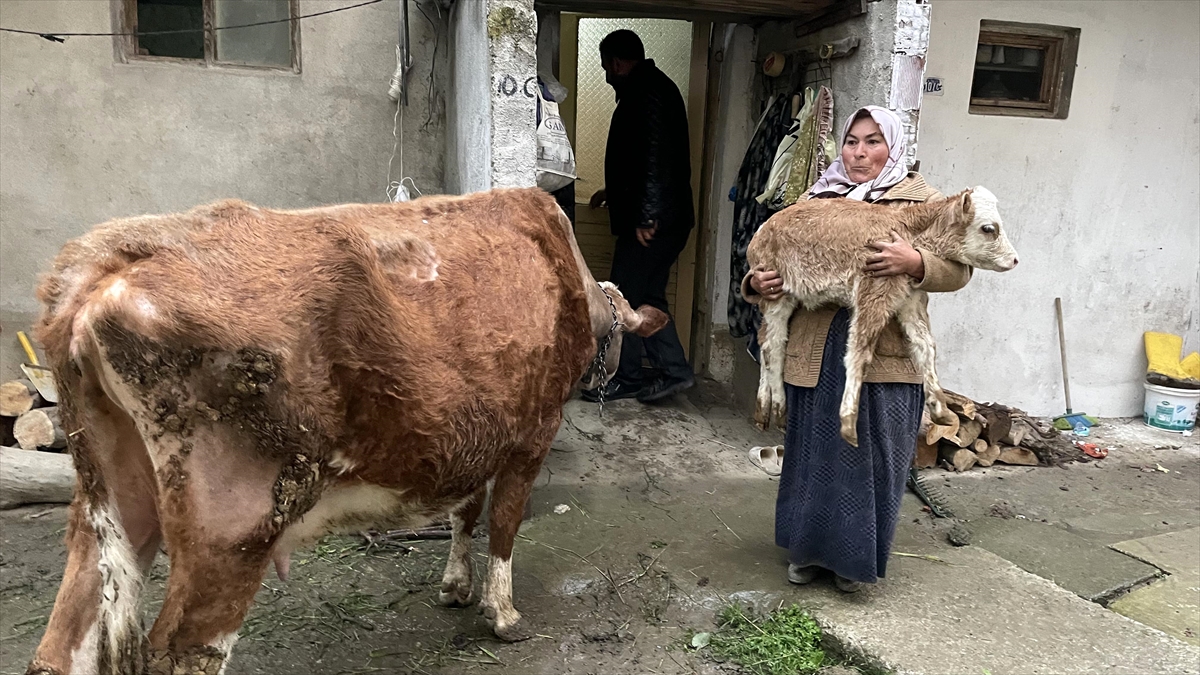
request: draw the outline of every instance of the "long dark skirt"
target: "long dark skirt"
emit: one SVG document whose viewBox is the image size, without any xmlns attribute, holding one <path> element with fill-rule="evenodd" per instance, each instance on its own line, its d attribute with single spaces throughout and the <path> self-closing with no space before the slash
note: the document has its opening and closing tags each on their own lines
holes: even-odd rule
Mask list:
<svg viewBox="0 0 1200 675">
<path fill-rule="evenodd" d="M 859 448 L 852 447 L 841 438 L 838 412 L 845 381 L 844 357 L 849 323 L 848 311 L 842 309 L 835 318 L 826 341 L 818 385 L 814 388 L 786 385 L 788 416 L 784 457 L 776 510 L 776 544 L 789 550 L 789 561 L 802 566 L 819 566 L 853 581 L 873 582 L 884 575 L 908 472 L 913 458 L 923 405 L 923 387 L 913 384 L 865 383 L 862 390 L 858 424 Z"/>
</svg>

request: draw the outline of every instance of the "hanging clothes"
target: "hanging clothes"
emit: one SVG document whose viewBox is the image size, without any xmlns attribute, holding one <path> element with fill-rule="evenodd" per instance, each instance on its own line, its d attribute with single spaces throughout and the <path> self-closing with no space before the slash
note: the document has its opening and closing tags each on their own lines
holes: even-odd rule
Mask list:
<svg viewBox="0 0 1200 675">
<path fill-rule="evenodd" d="M 811 187 L 834 160 L 837 153 L 837 144 L 831 132 L 833 124 L 833 99 L 831 89 L 822 85 L 814 98 L 812 88 L 806 89 L 806 110 L 787 179 L 777 208 L 781 209 L 796 203 Z"/>
<path fill-rule="evenodd" d="M 773 97 L 768 103 L 754 133 L 741 165 L 733 195 L 734 211 L 730 268 L 730 285 L 728 301 L 728 321 L 731 335 L 738 339 L 755 331 L 757 326 L 756 308 L 745 301 L 740 292 L 741 281 L 749 270 L 745 255 L 751 238 L 772 213 L 770 209 L 756 200 L 767 184 L 775 152 L 788 128 L 789 102 L 787 97 Z"/>
</svg>

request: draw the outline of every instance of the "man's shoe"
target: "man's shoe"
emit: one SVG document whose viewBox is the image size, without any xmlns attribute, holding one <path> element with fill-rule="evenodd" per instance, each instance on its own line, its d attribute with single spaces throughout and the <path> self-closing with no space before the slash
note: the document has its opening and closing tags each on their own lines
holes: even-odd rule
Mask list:
<svg viewBox="0 0 1200 675">
<path fill-rule="evenodd" d="M 687 377 L 686 379 L 672 380 L 665 377 L 659 377 L 654 380 L 637 394 L 637 399 L 641 402 L 646 403 L 655 402 L 667 398 L 694 386 L 694 377 Z"/>
<path fill-rule="evenodd" d="M 629 384 L 613 379 L 604 388 L 604 399 L 606 402 L 623 399 L 632 398 L 638 395 L 641 389 L 640 385 Z M 582 391 L 581 397 L 585 401 L 594 403 L 599 402 L 600 388 Z"/>
</svg>

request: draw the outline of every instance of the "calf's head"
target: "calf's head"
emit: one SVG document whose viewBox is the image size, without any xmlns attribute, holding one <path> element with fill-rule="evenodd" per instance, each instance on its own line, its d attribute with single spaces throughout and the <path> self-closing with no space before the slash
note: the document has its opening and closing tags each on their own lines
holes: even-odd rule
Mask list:
<svg viewBox="0 0 1200 675">
<path fill-rule="evenodd" d="M 589 310 L 592 328 L 597 342 L 597 352 L 581 380 L 583 389 L 592 389 L 607 384 L 615 374 L 619 363 L 624 334 L 631 333 L 647 338 L 665 327 L 669 320 L 669 315 L 656 308 L 646 305 L 634 310 L 615 285 L 610 282 L 600 282 L 598 286 L 602 293 L 589 293 Z"/>
<path fill-rule="evenodd" d="M 1013 269 L 1018 263 L 1017 253 L 1004 232 L 998 208 L 998 201 L 995 195 L 981 185 L 950 198 L 955 201 L 955 220 L 959 226 L 965 228 L 962 245 L 960 261 L 971 266 L 992 271 L 1003 272 Z"/>
</svg>

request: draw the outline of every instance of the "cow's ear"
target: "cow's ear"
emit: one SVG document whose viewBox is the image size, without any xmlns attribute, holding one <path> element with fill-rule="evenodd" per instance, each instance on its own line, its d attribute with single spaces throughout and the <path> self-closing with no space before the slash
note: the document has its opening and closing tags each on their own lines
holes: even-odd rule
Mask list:
<svg viewBox="0 0 1200 675">
<path fill-rule="evenodd" d="M 967 189 L 960 194 L 959 205 L 963 214 L 968 220 L 973 219 L 974 211 L 972 196 L 972 189 Z"/>
<path fill-rule="evenodd" d="M 668 314 L 650 305 L 642 305 L 634 314 L 636 318 L 630 323 L 634 325 L 627 324 L 634 333 L 642 337 L 649 337 L 665 327 L 670 319 Z"/>
</svg>

